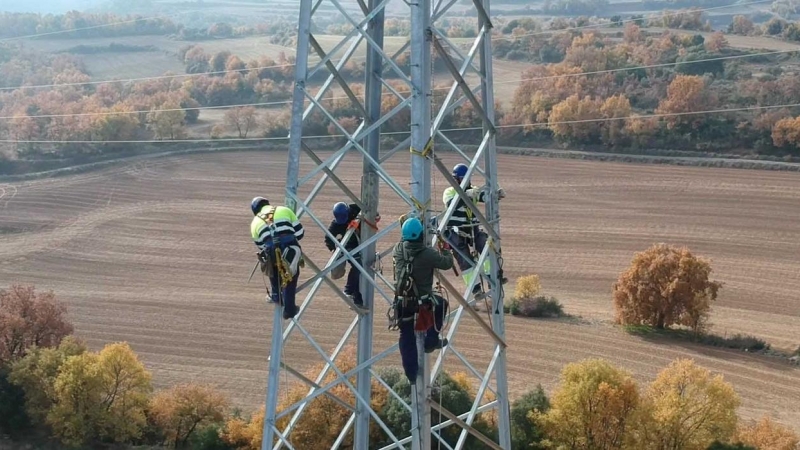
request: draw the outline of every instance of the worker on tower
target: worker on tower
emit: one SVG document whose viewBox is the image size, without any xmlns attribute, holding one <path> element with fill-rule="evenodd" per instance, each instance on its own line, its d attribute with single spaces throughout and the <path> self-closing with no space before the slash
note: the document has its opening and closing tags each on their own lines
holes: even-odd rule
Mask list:
<svg viewBox="0 0 800 450">
<path fill-rule="evenodd" d="M 447 270 L 453 268 L 453 258 L 445 244 L 437 250 L 426 246 L 424 239 L 424 228 L 419 218 L 409 218 L 402 223 L 402 241 L 395 245 L 393 256 L 395 284 L 395 297 L 392 317 L 393 321 L 389 326 L 400 328 L 399 347 L 404 371 L 411 383 L 415 382 L 418 370 L 418 364 L 415 331 L 426 331 L 424 349 L 426 353 L 430 353 L 447 345 L 447 339 L 440 338 L 445 312 L 448 306 L 445 299 L 433 292 L 434 269 Z"/>
<path fill-rule="evenodd" d="M 262 272 L 270 276 L 271 288 L 271 302 L 283 304 L 283 319 L 289 319 L 294 318 L 298 311 L 295 300 L 296 289 L 299 276 L 299 270 L 302 265 L 302 253 L 299 241 L 305 236 L 303 227 L 292 210 L 284 206 L 272 206 L 266 198 L 256 196 L 251 203 L 251 209 L 254 215 L 251 225 L 251 236 L 259 251 Z"/>
<path fill-rule="evenodd" d="M 456 201 L 456 206 L 445 227 L 443 235 L 453 250 L 463 278 L 466 284 L 471 283 L 474 276 L 479 273 L 479 269 L 475 267 L 476 261 L 473 255 L 473 248 L 476 254 L 481 254 L 488 239 L 487 233 L 479 227 L 479 222 L 465 202 L 458 196 L 456 189 L 451 186 L 445 189 L 442 199 L 445 207 L 449 208 L 451 202 Z M 473 187 L 468 179 L 464 190 L 468 197 L 472 200 L 474 204 L 485 203 L 488 193 L 487 189 Z M 458 184 L 461 185 L 468 172 L 468 167 L 464 164 L 458 164 L 453 168 L 452 175 Z M 483 289 L 479 281 L 473 288 L 473 295 L 479 295 Z M 500 268 L 499 278 L 503 284 L 507 281 Z M 498 193 L 500 199 L 505 198 L 504 189 L 499 189 Z M 489 272 L 488 259 L 483 268 L 485 273 Z"/>
<path fill-rule="evenodd" d="M 347 204 L 343 202 L 339 202 L 334 205 L 332 213 L 334 217 L 329 226 L 328 230 L 340 243 L 350 229 L 354 230 L 349 239 L 343 244 L 346 250 L 351 251 L 358 247 L 360 240 L 360 224 L 358 220 L 361 211 L 359 206 L 355 204 Z M 363 306 L 363 299 L 360 290 L 360 274 L 351 260 L 350 269 L 344 289 L 344 294 L 350 296 L 356 306 Z M 325 239 L 325 246 L 333 253 L 336 249 L 335 241 L 326 234 Z M 360 254 L 353 255 L 355 260 L 360 264 L 361 259 Z"/>
</svg>

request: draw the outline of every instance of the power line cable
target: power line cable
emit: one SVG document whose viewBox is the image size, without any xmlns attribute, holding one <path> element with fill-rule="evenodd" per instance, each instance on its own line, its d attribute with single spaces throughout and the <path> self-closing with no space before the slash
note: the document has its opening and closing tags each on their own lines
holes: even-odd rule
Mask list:
<svg viewBox="0 0 800 450">
<path fill-rule="evenodd" d="M 540 122 L 521 124 L 499 125 L 494 128 L 515 128 L 537 126 L 545 127 L 555 125 L 589 123 L 596 123 L 634 119 L 638 120 L 643 119 L 672 117 L 709 114 L 722 114 L 734 112 L 800 107 L 800 103 L 790 103 L 792 104 L 770 105 L 708 110 L 671 113 L 659 113 L 639 115 L 631 115 L 618 117 L 548 122 Z M 108 141 L 74 140 L 0 140 L 0 143 L 15 143 L 19 144 L 30 143 L 42 144 L 46 143 L 57 144 L 114 144 L 123 143 L 127 144 L 164 143 L 227 142 L 287 141 L 290 137 L 263 137 L 259 138 L 182 139 L 176 140 L 130 140 Z M 442 132 L 454 132 L 483 130 L 483 127 L 464 127 L 438 130 Z M 335 135 L 325 135 L 303 136 L 303 139 L 322 139 L 347 137 L 341 134 Z M 410 131 L 382 132 L 382 136 L 410 134 Z"/>
<path fill-rule="evenodd" d="M 493 85 L 516 83 L 522 83 L 528 81 L 538 81 L 594 75 L 632 71 L 646 69 L 703 63 L 708 62 L 731 60 L 798 52 L 800 49 L 794 49 L 739 55 L 734 55 L 688 61 L 678 61 L 670 63 L 663 63 L 594 71 L 573 73 L 529 78 L 522 78 L 518 80 L 496 81 Z M 54 118 L 80 116 L 103 116 L 110 115 L 143 114 L 153 112 L 161 112 L 203 110 L 226 109 L 240 107 L 270 106 L 292 104 L 291 100 L 282 101 L 247 103 L 218 106 L 208 106 L 166 109 L 156 109 L 129 111 L 107 111 L 91 113 L 63 114 L 0 116 L 0 120 L 22 120 L 26 118 Z M 323 102 L 328 101 L 350 99 L 346 96 L 335 96 L 321 99 Z M 431 89 L 435 90 L 449 90 L 450 86 Z M 399 94 L 409 94 L 411 91 L 398 91 Z M 381 95 L 395 95 L 391 91 Z M 361 94 L 360 98 L 365 97 Z"/>
</svg>

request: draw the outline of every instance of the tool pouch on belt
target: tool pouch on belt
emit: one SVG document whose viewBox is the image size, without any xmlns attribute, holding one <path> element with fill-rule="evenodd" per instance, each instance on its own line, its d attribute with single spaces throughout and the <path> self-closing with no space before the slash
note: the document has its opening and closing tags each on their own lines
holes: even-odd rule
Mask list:
<svg viewBox="0 0 800 450">
<path fill-rule="evenodd" d="M 260 265 L 260 269 L 263 274 L 269 277 L 271 277 L 273 273 L 273 264 L 271 260 L 270 256 L 266 251 L 261 251 L 258 255 Z"/>
</svg>

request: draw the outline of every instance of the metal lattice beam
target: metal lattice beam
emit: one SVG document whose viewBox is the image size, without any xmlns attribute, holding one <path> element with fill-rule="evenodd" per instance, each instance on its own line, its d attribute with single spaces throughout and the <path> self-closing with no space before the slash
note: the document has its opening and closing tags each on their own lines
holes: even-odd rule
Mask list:
<svg viewBox="0 0 800 450">
<path fill-rule="evenodd" d="M 473 0 L 478 19 L 476 26 L 477 37 L 461 50 L 437 26 L 458 0 L 407 0 L 412 29 L 408 42 L 391 54 L 384 50 L 385 7 L 391 0 L 358 0 L 355 12 L 342 6 L 341 0 L 300 0 L 295 77 L 286 184 L 286 205 L 294 209 L 308 230 L 314 226 L 333 239 L 318 212 L 329 208 L 316 206 L 318 196 L 328 184 L 361 208 L 363 223 L 374 224 L 379 210 L 382 186 L 426 224 L 437 224 L 425 230 L 427 239 L 441 234 L 454 210 L 436 202 L 441 192 L 431 192 L 437 178 L 443 178 L 466 201 L 467 180 L 458 185 L 436 151 L 437 142 L 468 165 L 468 176 L 483 177 L 487 200 L 484 208 L 466 202 L 490 238 L 472 267 L 481 268 L 487 260 L 492 270 L 473 279 L 463 290 L 443 273 L 436 274 L 441 284 L 456 301 L 449 313 L 448 346 L 441 350 L 432 365 L 423 350 L 422 334 L 417 336 L 420 373 L 409 403 L 378 376 L 373 366 L 394 356 L 393 365 L 399 365 L 398 343 L 382 349 L 373 347 L 374 319 L 383 313 L 393 297 L 393 284 L 376 267 L 391 251 L 390 233 L 400 226 L 394 221 L 379 229 L 362 225 L 359 246 L 349 251 L 339 242 L 323 266 L 315 264 L 311 255 L 304 255 L 310 275 L 298 287 L 298 294 L 305 294 L 296 318 L 283 323 L 279 306 L 274 312 L 262 449 L 292 448 L 292 432 L 312 401 L 325 395 L 341 405 L 350 414 L 330 448 L 339 448 L 351 439 L 356 450 L 370 449 L 370 424 L 377 424 L 392 443 L 383 448 L 429 449 L 434 438 L 446 449 L 462 449 L 470 434 L 490 448 L 510 449 L 510 430 L 502 285 L 498 274 L 502 266 L 493 94 L 490 0 Z M 333 289 L 336 295 L 353 309 L 353 319 L 344 327 L 337 343 L 328 350 L 303 322 L 323 286 Z M 478 381 L 477 397 L 468 411 L 454 415 L 431 397 L 431 383 L 443 372 L 448 361 L 463 367 Z M 482 134 L 476 151 L 468 151 L 443 130 L 444 121 L 467 101 L 480 118 Z M 370 405 L 372 381 L 389 390 L 389 397 L 411 413 L 413 427 L 395 436 Z M 330 4 L 352 28 L 337 42 L 325 47 L 311 32 L 315 14 L 323 1 Z M 312 116 L 324 116 L 345 140 L 330 154 L 317 153 L 303 138 L 307 122 Z M 283 347 L 291 337 L 307 342 L 323 364 L 317 376 L 306 376 L 290 361 L 282 361 Z M 467 316 L 475 320 L 493 347 L 482 356 L 468 358 L 459 350 L 458 333 L 461 320 Z M 329 276 L 336 266 L 350 263 L 359 271 L 361 292 L 366 309 L 358 309 Z M 327 99 L 337 85 L 362 118 L 356 129 L 350 133 L 338 123 Z M 277 412 L 280 372 L 286 371 L 308 388 L 302 399 Z M 381 150 L 381 131 L 391 119 L 410 112 L 409 131 L 394 148 Z M 360 47 L 367 47 L 363 97 L 342 71 Z M 385 168 L 406 148 L 411 148 L 410 172 L 412 184 L 405 190 Z M 349 185 L 336 174 L 348 153 L 360 156 L 362 173 L 360 186 Z M 473 310 L 472 286 L 486 282 L 494 305 L 487 320 Z M 497 409 L 500 434 L 493 438 L 480 435 L 472 426 L 479 414 Z M 351 338 L 357 334 L 357 364 L 352 370 L 341 370 L 336 361 Z M 449 86 L 441 104 L 433 105 L 434 76 L 437 82 L 447 81 Z M 457 442 L 446 443 L 440 433 L 446 426 L 461 429 Z M 356 404 L 350 405 L 330 391 L 340 385 L 351 392 Z M 447 420 L 431 426 L 430 408 L 438 410 Z M 385 111 L 381 102 L 386 95 L 397 98 L 397 106 Z M 408 50 L 412 59 L 408 69 L 403 69 L 397 60 Z M 320 86 L 311 86 L 309 80 L 324 71 L 328 76 Z M 447 70 L 434 75 L 434 54 Z M 300 188 L 313 184 L 309 194 L 301 199 Z M 306 158 L 311 167 L 303 172 L 300 158 Z M 280 418 L 289 418 L 281 428 L 276 427 Z M 343 238 L 343 243 L 354 234 L 350 229 Z M 483 399 L 489 391 L 496 400 Z"/>
</svg>

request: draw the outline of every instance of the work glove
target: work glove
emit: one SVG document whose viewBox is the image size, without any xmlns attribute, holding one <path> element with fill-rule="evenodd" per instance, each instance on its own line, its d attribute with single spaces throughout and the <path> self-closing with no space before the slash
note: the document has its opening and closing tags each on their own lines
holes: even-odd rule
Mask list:
<svg viewBox="0 0 800 450">
<path fill-rule="evenodd" d="M 506 196 L 504 189 L 500 188 L 499 190 L 498 188 L 498 198 L 500 199 L 504 199 Z"/>
<path fill-rule="evenodd" d="M 468 197 L 474 201 L 479 198 L 480 194 L 480 190 L 478 189 L 472 188 L 465 191 Z"/>
</svg>

